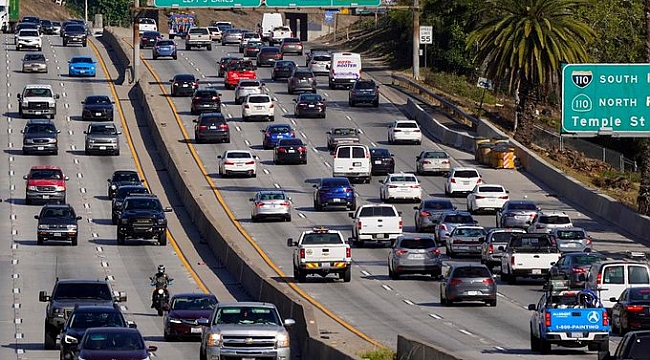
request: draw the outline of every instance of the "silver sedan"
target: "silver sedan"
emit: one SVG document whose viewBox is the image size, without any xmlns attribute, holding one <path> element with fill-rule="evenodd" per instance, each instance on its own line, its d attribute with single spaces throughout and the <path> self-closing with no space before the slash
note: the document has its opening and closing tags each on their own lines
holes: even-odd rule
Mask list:
<svg viewBox="0 0 650 360">
<path fill-rule="evenodd" d="M 468 301 L 481 301 L 490 306 L 497 306 L 497 286 L 489 269 L 485 265 L 467 264 L 457 264 L 452 266 L 444 273 L 443 281 L 440 285 L 440 300 L 443 305 L 450 306 L 455 302 Z"/>
<path fill-rule="evenodd" d="M 259 221 L 263 219 L 274 218 L 286 221 L 291 221 L 292 206 L 290 197 L 282 190 L 263 190 L 256 193 L 255 197 L 254 197 L 249 200 L 253 203 L 251 213 L 251 217 L 252 221 Z"/>
<path fill-rule="evenodd" d="M 402 274 L 429 274 L 435 278 L 441 276 L 442 262 L 439 249 L 434 239 L 429 236 L 401 236 L 397 238 L 388 255 L 388 271 L 390 279 L 397 280 Z"/>
<path fill-rule="evenodd" d="M 450 156 L 444 151 L 440 150 L 424 150 L 416 158 L 416 172 L 421 175 L 428 174 L 445 174 L 450 172 L 451 166 Z"/>
<path fill-rule="evenodd" d="M 501 208 L 496 210 L 496 227 L 509 228 L 527 228 L 532 220 L 540 209 L 533 201 L 527 200 L 507 200 Z"/>
<path fill-rule="evenodd" d="M 415 213 L 414 217 L 416 232 L 433 232 L 441 214 L 448 211 L 456 210 L 456 206 L 447 198 L 441 198 L 437 199 L 431 199 L 423 200 L 420 205 L 414 207 Z"/>
</svg>

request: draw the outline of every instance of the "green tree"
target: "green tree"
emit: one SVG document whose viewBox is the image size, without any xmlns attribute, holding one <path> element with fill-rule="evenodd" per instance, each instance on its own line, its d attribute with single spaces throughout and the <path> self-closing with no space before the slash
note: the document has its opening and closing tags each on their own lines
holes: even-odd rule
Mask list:
<svg viewBox="0 0 650 360">
<path fill-rule="evenodd" d="M 488 16 L 468 36 L 466 45 L 468 49 L 476 47 L 475 59 L 477 63 L 485 66 L 485 76 L 495 79 L 506 79 L 510 90 L 516 90 L 517 105 L 516 110 L 518 124 L 515 131 L 515 138 L 524 144 L 530 144 L 532 139 L 532 131 L 536 116 L 536 110 L 544 87 L 560 68 L 562 63 L 575 63 L 586 62 L 588 58 L 585 44 L 595 37 L 595 32 L 577 17 L 578 10 L 589 4 L 587 0 L 487 0 L 485 12 Z"/>
</svg>

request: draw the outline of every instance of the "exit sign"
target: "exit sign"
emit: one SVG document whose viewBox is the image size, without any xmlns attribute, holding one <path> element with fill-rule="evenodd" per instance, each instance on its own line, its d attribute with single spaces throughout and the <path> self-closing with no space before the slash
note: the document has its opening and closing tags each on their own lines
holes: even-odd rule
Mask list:
<svg viewBox="0 0 650 360">
<path fill-rule="evenodd" d="M 562 68 L 562 134 L 583 137 L 592 137 L 600 135 L 607 135 L 623 137 L 650 137 L 650 64 L 568 64 Z"/>
</svg>

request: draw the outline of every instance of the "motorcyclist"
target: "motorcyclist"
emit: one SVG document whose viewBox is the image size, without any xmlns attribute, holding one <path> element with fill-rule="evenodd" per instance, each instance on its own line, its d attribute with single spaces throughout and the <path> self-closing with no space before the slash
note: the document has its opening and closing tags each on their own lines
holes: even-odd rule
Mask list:
<svg viewBox="0 0 650 360">
<path fill-rule="evenodd" d="M 578 293 L 578 307 L 583 308 L 596 308 L 601 306 L 599 299 L 596 293 L 589 289 L 585 289 Z"/>
<path fill-rule="evenodd" d="M 168 285 L 174 280 L 165 273 L 165 265 L 159 265 L 157 269 L 157 273 L 150 277 L 151 282 L 151 286 L 154 286 L 154 290 L 152 293 L 152 301 L 151 308 L 155 308 L 155 299 L 157 290 L 162 289 L 166 290 Z"/>
</svg>

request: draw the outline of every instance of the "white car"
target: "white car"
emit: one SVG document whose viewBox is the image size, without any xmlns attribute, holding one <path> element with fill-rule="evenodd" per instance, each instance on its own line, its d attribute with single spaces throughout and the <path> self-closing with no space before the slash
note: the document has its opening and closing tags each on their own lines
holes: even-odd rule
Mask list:
<svg viewBox="0 0 650 360">
<path fill-rule="evenodd" d="M 38 51 L 42 51 L 42 37 L 38 30 L 32 29 L 23 29 L 16 34 L 15 39 L 16 50 L 20 50 L 26 48 L 30 48 L 35 49 Z"/>
<path fill-rule="evenodd" d="M 477 170 L 473 168 L 452 168 L 446 177 L 445 190 L 445 194 L 450 197 L 458 193 L 468 193 L 472 192 L 475 186 L 482 183 L 482 179 L 481 176 Z"/>
<path fill-rule="evenodd" d="M 388 133 L 388 141 L 390 144 L 410 142 L 415 144 L 420 145 L 422 141 L 422 133 L 418 123 L 412 120 L 396 120 L 389 126 Z"/>
<path fill-rule="evenodd" d="M 258 158 L 249 151 L 247 150 L 226 150 L 223 154 L 218 156 L 219 164 L 219 175 L 222 177 L 238 175 L 242 175 L 250 177 L 256 177 Z"/>
<path fill-rule="evenodd" d="M 252 202 L 251 218 L 253 222 L 259 221 L 264 219 L 273 218 L 290 222 L 292 217 L 292 207 L 291 198 L 282 190 L 259 190 L 254 197 L 249 200 Z"/>
<path fill-rule="evenodd" d="M 264 94 L 264 83 L 258 80 L 251 80 L 243 79 L 245 80 L 240 80 L 235 90 L 235 104 L 240 105 L 247 95 L 258 94 Z"/>
<path fill-rule="evenodd" d="M 570 228 L 574 227 L 571 218 L 565 212 L 553 211 L 539 211 L 535 216 L 527 230 L 528 233 L 551 233 L 552 230 L 560 228 Z"/>
<path fill-rule="evenodd" d="M 149 18 L 140 18 L 138 19 L 139 27 L 139 34 L 141 34 L 145 32 L 146 31 L 158 31 L 157 23 L 155 19 Z"/>
<path fill-rule="evenodd" d="M 439 150 L 425 150 L 420 153 L 416 158 L 416 171 L 418 175 L 424 174 L 437 173 L 449 173 L 451 167 L 451 163 L 449 155 L 445 151 Z"/>
<path fill-rule="evenodd" d="M 384 179 L 379 181 L 381 183 L 380 192 L 380 199 L 385 202 L 400 200 L 407 200 L 415 202 L 420 202 L 422 198 L 422 190 L 420 182 L 414 174 L 399 173 L 397 174 L 388 174 Z"/>
<path fill-rule="evenodd" d="M 266 94 L 256 94 L 252 95 L 248 95 L 244 100 L 242 104 L 242 120 L 247 121 L 253 118 L 261 118 L 265 120 L 274 121 L 274 115 L 275 107 L 272 98 Z"/>
<path fill-rule="evenodd" d="M 497 210 L 502 208 L 505 202 L 509 200 L 509 191 L 500 185 L 490 184 L 478 184 L 467 197 L 467 211 L 473 214 L 483 211 L 489 211 L 496 212 Z"/>
</svg>

